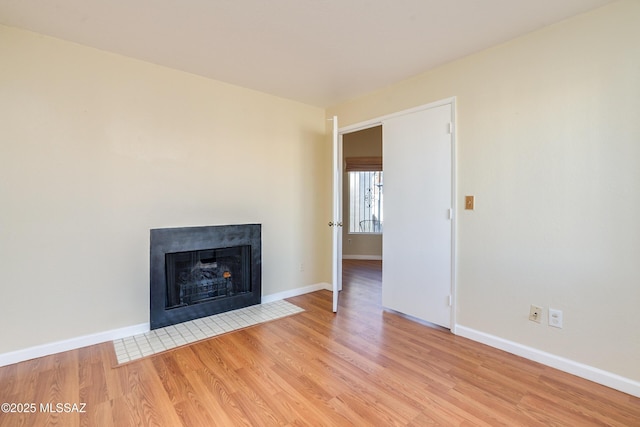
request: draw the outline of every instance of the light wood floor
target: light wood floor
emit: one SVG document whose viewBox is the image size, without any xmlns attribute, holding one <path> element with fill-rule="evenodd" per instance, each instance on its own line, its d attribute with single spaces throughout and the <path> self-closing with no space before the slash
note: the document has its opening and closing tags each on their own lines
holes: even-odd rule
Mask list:
<svg viewBox="0 0 640 427">
<path fill-rule="evenodd" d="M 306 312 L 229 334 L 114 368 L 115 360 L 110 342 L 0 368 L 0 402 L 36 403 L 37 413 L 0 413 L 0 426 L 175 426 L 300 425 L 355 426 L 427 425 L 588 426 L 593 425 L 640 426 L 640 399 L 607 388 L 470 341 L 380 310 L 380 262 L 350 261 L 344 265 L 344 288 L 339 315 L 331 314 L 331 293 L 322 291 L 288 299 Z M 39 403 L 86 403 L 85 413 L 41 413 Z"/>
</svg>

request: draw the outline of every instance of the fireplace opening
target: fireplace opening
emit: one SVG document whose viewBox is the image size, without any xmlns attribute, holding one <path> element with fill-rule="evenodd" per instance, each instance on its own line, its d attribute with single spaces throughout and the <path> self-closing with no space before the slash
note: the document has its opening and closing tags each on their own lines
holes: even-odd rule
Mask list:
<svg viewBox="0 0 640 427">
<path fill-rule="evenodd" d="M 239 247 L 170 253 L 165 254 L 165 260 L 167 283 L 166 310 L 205 302 L 246 293 L 251 291 L 250 275 L 251 271 L 250 256 L 251 247 L 247 245 Z"/>
<path fill-rule="evenodd" d="M 244 224 L 236 225 L 152 229 L 150 233 L 150 319 L 151 329 L 158 328 L 261 303 L 261 224 Z"/>
</svg>

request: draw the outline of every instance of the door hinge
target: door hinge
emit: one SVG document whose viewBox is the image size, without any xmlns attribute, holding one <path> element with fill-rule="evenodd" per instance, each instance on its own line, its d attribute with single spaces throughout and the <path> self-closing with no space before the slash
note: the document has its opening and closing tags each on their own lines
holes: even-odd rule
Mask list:
<svg viewBox="0 0 640 427">
<path fill-rule="evenodd" d="M 453 132 L 453 127 L 452 122 L 449 122 L 448 125 L 448 134 L 452 134 Z"/>
<path fill-rule="evenodd" d="M 453 212 L 452 208 L 449 208 L 448 211 L 448 218 L 450 221 L 453 217 Z"/>
<path fill-rule="evenodd" d="M 452 305 L 452 295 L 449 295 L 448 298 L 448 304 L 450 308 Z"/>
</svg>

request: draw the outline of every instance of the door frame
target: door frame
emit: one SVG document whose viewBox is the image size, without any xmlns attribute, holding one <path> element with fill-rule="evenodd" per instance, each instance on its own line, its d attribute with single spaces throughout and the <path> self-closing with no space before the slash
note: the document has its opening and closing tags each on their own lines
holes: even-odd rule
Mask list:
<svg viewBox="0 0 640 427">
<path fill-rule="evenodd" d="M 456 244 L 457 238 L 457 169 L 456 144 L 457 140 L 456 129 L 456 97 L 449 97 L 441 100 L 370 119 L 350 125 L 338 128 L 338 140 L 341 147 L 343 135 L 377 126 L 384 126 L 383 121 L 396 117 L 445 105 L 451 105 L 451 171 L 452 175 L 451 180 L 452 201 L 451 212 L 451 276 L 450 293 L 451 297 L 450 330 L 453 334 L 456 334 L 457 281 L 457 248 Z M 333 198 L 342 197 L 342 188 L 339 189 L 339 194 L 336 194 L 336 189 L 334 188 Z M 341 158 L 337 160 L 342 169 L 342 160 Z M 333 261 L 342 264 L 342 259 Z M 384 266 L 384 252 L 382 256 Z"/>
</svg>

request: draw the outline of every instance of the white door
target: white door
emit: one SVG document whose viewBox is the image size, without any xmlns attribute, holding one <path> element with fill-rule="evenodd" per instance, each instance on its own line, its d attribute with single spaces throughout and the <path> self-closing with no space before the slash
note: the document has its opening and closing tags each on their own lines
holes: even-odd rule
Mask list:
<svg viewBox="0 0 640 427">
<path fill-rule="evenodd" d="M 383 306 L 447 328 L 451 326 L 452 264 L 452 167 L 452 104 L 447 104 L 383 120 L 384 200 L 383 272 L 382 299 Z"/>
<path fill-rule="evenodd" d="M 341 140 L 338 134 L 338 121 L 337 116 L 333 116 L 333 123 L 333 208 L 332 221 L 328 223 L 332 230 L 333 236 L 332 265 L 333 269 L 332 278 L 333 304 L 333 312 L 337 312 L 339 292 L 342 288 L 342 191 L 342 148 Z"/>
</svg>

